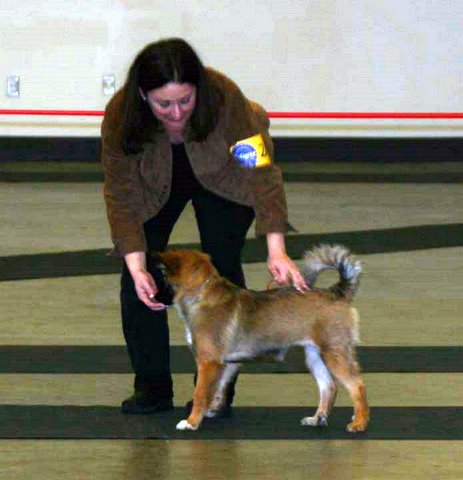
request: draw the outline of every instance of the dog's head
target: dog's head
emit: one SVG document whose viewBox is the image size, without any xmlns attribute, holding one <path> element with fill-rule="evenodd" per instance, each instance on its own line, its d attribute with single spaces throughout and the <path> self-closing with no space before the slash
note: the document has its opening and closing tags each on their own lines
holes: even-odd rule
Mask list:
<svg viewBox="0 0 463 480">
<path fill-rule="evenodd" d="M 158 264 L 164 275 L 167 283 L 177 292 L 181 289 L 195 289 L 201 287 L 205 282 L 218 275 L 217 271 L 211 262 L 209 255 L 203 253 L 195 250 L 176 250 L 156 254 L 159 263 Z"/>
</svg>

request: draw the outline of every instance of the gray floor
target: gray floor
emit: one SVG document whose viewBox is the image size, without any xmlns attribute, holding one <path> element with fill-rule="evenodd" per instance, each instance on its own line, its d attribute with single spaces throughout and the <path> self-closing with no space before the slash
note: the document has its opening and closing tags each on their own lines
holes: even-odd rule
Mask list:
<svg viewBox="0 0 463 480">
<path fill-rule="evenodd" d="M 290 439 L 268 440 L 190 440 L 58 439 L 34 438 L 0 439 L 0 478 L 53 479 L 193 478 L 210 479 L 280 478 L 413 479 L 459 479 L 463 477 L 462 438 L 402 440 L 399 424 L 398 440 L 296 440 Z M 368 347 L 434 347 L 461 346 L 463 335 L 462 262 L 463 242 L 462 238 L 442 247 L 360 255 L 366 273 L 355 304 L 360 309 L 362 346 Z M 0 282 L 0 346 L 123 346 L 118 309 L 118 274 L 108 274 Z M 286 187 L 291 220 L 302 235 L 415 227 L 430 225 L 463 224 L 463 198 L 460 183 L 333 183 L 287 182 Z M 100 183 L 45 182 L 0 183 L 0 257 L 110 248 Z M 0 405 L 37 406 L 117 406 L 131 391 L 132 376 L 128 373 L 4 373 L 0 373 Z M 437 408 L 463 407 L 463 369 L 461 365 L 453 371 L 413 373 L 368 372 L 364 375 L 374 422 L 375 407 Z M 290 374 L 241 374 L 238 386 L 236 407 L 308 407 L 317 404 L 316 386 L 308 374 Z M 174 231 L 172 243 L 198 242 L 192 211 L 187 209 Z M 284 170 L 295 173 L 361 171 L 362 166 L 299 164 L 285 164 Z M 264 263 L 247 263 L 244 268 L 250 288 L 263 289 L 269 277 Z M 192 396 L 191 374 L 175 373 L 175 405 L 180 406 Z M 407 173 L 460 171 L 460 164 L 446 165 L 408 166 Z M 185 345 L 182 323 L 173 312 L 170 318 L 172 345 Z M 342 391 L 335 406 L 350 406 L 346 395 Z M 363 167 L 372 174 L 384 171 L 377 164 Z M 11 171 L 24 169 L 19 164 L 11 166 Z M 396 165 L 398 173 L 405 167 Z"/>
</svg>

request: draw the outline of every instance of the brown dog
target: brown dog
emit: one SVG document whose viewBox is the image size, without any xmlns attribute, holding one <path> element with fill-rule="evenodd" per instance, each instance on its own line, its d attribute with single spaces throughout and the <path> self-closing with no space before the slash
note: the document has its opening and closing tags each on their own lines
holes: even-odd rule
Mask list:
<svg viewBox="0 0 463 480">
<path fill-rule="evenodd" d="M 198 377 L 193 399 L 193 408 L 188 418 L 178 423 L 178 430 L 197 430 L 205 416 L 214 414 L 222 404 L 228 382 L 236 375 L 240 362 L 264 356 L 282 360 L 291 346 L 301 346 L 305 349 L 306 363 L 317 382 L 320 395 L 319 406 L 314 416 L 302 418 L 303 426 L 325 426 L 336 396 L 337 387 L 333 377 L 344 385 L 351 397 L 355 414 L 346 429 L 351 432 L 364 432 L 370 419 L 365 387 L 360 375 L 354 348 L 358 338 L 358 317 L 356 309 L 349 305 L 357 288 L 361 265 L 345 248 L 338 246 L 323 246 L 305 254 L 302 271 L 308 283 L 311 287 L 319 273 L 326 269 L 336 269 L 340 276 L 339 282 L 328 289 L 318 289 L 302 292 L 290 287 L 258 292 L 239 288 L 220 276 L 207 255 L 197 251 L 172 251 L 159 254 L 160 265 L 175 293 L 174 304 L 185 321 L 187 340 L 196 358 Z"/>
</svg>

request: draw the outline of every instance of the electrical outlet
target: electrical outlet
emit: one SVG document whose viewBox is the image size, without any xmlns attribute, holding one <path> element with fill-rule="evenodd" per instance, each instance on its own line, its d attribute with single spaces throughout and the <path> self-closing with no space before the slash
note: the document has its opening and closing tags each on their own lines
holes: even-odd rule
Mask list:
<svg viewBox="0 0 463 480">
<path fill-rule="evenodd" d="M 6 95 L 9 97 L 19 97 L 20 95 L 20 78 L 21 77 L 12 75 L 7 77 L 7 84 Z"/>
<path fill-rule="evenodd" d="M 111 74 L 107 74 L 109 75 L 104 75 L 102 78 L 102 82 L 103 94 L 106 95 L 112 95 L 115 93 L 116 85 L 115 75 Z"/>
</svg>

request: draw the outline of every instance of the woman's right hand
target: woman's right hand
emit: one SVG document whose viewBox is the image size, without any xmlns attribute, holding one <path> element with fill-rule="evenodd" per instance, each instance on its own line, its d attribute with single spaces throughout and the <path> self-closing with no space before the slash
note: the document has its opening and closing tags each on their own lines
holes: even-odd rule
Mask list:
<svg viewBox="0 0 463 480">
<path fill-rule="evenodd" d="M 144 270 L 140 270 L 133 273 L 132 276 L 137 294 L 138 298 L 149 308 L 154 311 L 163 310 L 167 308 L 164 304 L 157 301 L 155 297 L 158 291 L 156 283 L 153 277 L 148 271 Z"/>
<path fill-rule="evenodd" d="M 134 282 L 136 292 L 139 299 L 149 308 L 154 311 L 159 311 L 168 308 L 163 303 L 159 302 L 155 299 L 158 289 L 155 281 L 151 274 L 146 269 L 146 254 L 143 252 L 133 252 L 125 255 L 125 260 Z"/>
</svg>

